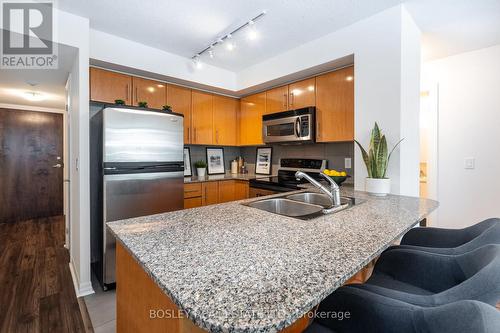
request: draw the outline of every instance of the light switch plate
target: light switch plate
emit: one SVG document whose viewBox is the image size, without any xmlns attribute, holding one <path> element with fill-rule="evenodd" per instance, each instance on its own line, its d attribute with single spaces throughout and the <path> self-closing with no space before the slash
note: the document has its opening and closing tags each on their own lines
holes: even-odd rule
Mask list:
<svg viewBox="0 0 500 333">
<path fill-rule="evenodd" d="M 475 167 L 475 158 L 471 157 L 467 157 L 466 159 L 465 157 L 464 168 L 467 169 L 474 169 Z"/>
<path fill-rule="evenodd" d="M 347 169 L 351 169 L 352 167 L 352 162 L 351 158 L 345 158 L 345 168 Z"/>
</svg>

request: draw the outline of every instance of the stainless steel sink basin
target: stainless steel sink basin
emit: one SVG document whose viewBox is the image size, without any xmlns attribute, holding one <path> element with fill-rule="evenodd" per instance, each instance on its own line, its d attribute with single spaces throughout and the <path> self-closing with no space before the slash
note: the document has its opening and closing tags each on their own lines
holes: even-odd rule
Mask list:
<svg viewBox="0 0 500 333">
<path fill-rule="evenodd" d="M 325 208 L 329 208 L 333 205 L 330 197 L 324 194 L 311 192 L 304 193 L 300 193 L 286 196 L 286 198 L 291 200 L 303 202 L 305 203 L 319 205 Z M 352 199 L 345 197 L 341 197 L 341 205 L 348 205 L 352 204 Z"/>
<path fill-rule="evenodd" d="M 305 203 L 291 200 L 283 198 L 273 198 L 257 201 L 251 202 L 247 204 L 247 206 L 282 215 L 300 218 L 309 217 L 322 214 L 323 206 Z"/>
</svg>

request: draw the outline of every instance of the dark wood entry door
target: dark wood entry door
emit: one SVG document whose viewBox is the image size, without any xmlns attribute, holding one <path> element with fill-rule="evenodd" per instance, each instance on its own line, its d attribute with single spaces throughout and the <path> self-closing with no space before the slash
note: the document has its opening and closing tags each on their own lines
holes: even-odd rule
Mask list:
<svg viewBox="0 0 500 333">
<path fill-rule="evenodd" d="M 0 108 L 0 223 L 63 215 L 63 118 L 61 114 L 7 109 Z"/>
</svg>

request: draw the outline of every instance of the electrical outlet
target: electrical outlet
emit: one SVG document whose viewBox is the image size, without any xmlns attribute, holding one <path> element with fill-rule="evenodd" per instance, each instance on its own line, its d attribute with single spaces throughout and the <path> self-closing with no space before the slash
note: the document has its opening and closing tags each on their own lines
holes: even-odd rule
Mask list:
<svg viewBox="0 0 500 333">
<path fill-rule="evenodd" d="M 345 169 L 351 169 L 352 167 L 352 159 L 350 158 L 345 158 Z"/>
<path fill-rule="evenodd" d="M 464 168 L 467 169 L 474 169 L 475 167 L 475 159 L 472 157 L 467 157 L 466 159 L 465 157 Z"/>
</svg>

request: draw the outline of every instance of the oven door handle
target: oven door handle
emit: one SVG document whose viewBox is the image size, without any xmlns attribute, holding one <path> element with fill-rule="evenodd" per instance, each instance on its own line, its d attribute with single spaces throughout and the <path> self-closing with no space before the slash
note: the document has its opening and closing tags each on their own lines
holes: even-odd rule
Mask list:
<svg viewBox="0 0 500 333">
<path fill-rule="evenodd" d="M 297 117 L 295 121 L 295 132 L 297 133 L 295 133 L 298 138 L 302 137 L 301 136 L 301 121 L 300 117 Z"/>
</svg>

